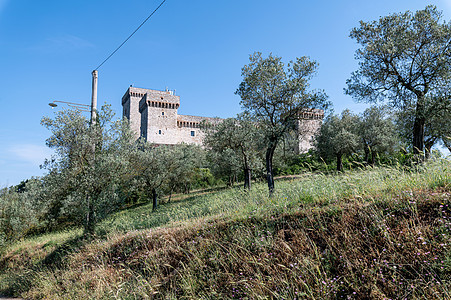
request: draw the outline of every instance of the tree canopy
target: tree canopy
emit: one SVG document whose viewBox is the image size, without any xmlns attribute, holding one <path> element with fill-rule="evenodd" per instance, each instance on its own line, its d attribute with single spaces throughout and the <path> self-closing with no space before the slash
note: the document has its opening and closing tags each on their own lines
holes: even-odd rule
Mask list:
<svg viewBox="0 0 451 300">
<path fill-rule="evenodd" d="M 371 154 L 371 159 L 370 163 L 374 164 L 377 155 L 383 152 L 388 152 L 392 151 L 399 140 L 394 123 L 392 118 L 388 117 L 385 108 L 381 108 L 376 106 L 372 106 L 364 111 L 359 118 L 359 122 L 357 125 L 357 130 L 365 155 L 364 161 L 368 163 Z"/>
<path fill-rule="evenodd" d="M 244 175 L 244 187 L 250 189 L 251 185 L 252 169 L 255 169 L 258 164 L 259 166 L 259 159 L 258 155 L 262 136 L 261 132 L 258 128 L 256 123 L 250 121 L 244 116 L 242 115 L 237 118 L 229 118 L 218 124 L 211 130 L 207 131 L 204 144 L 217 153 L 224 153 L 225 149 L 230 149 L 234 151 L 235 156 L 239 158 Z"/>
<path fill-rule="evenodd" d="M 326 117 L 316 138 L 316 147 L 319 155 L 325 159 L 329 159 L 336 158 L 338 171 L 343 171 L 343 165 L 342 160 L 343 156 L 355 152 L 359 148 L 360 144 L 359 141 L 358 128 L 359 118 L 348 110 L 344 110 L 340 116 L 332 114 Z"/>
<path fill-rule="evenodd" d="M 271 195 L 274 190 L 274 182 L 272 164 L 274 152 L 279 142 L 286 132 L 295 129 L 301 110 L 308 108 L 326 109 L 329 104 L 325 91 L 309 91 L 309 81 L 316 72 L 319 64 L 305 56 L 289 62 L 286 67 L 281 58 L 271 54 L 265 59 L 260 52 L 256 52 L 250 56 L 250 63 L 242 68 L 242 80 L 236 93 L 241 97 L 241 104 L 245 112 L 251 120 L 257 122 L 262 129 L 266 151 L 266 168 L 268 187 Z"/>
<path fill-rule="evenodd" d="M 375 102 L 380 101 L 387 101 L 393 107 L 398 109 L 413 108 L 412 143 L 414 153 L 422 153 L 424 146 L 424 131 L 426 120 L 440 113 L 446 105 L 442 105 L 450 101 L 449 92 L 451 84 L 451 22 L 442 22 L 442 13 L 433 6 L 428 6 L 423 10 L 413 13 L 409 11 L 382 17 L 378 21 L 366 22 L 360 21 L 360 27 L 354 28 L 349 36 L 362 46 L 357 51 L 355 56 L 359 63 L 359 69 L 353 73 L 347 84 L 346 93 L 361 101 Z M 441 97 L 433 97 L 434 94 L 441 94 Z M 438 103 L 433 104 L 437 99 Z"/>
<path fill-rule="evenodd" d="M 73 218 L 75 222 L 84 227 L 86 233 L 93 234 L 95 224 L 119 208 L 121 204 L 116 192 L 119 185 L 127 180 L 129 173 L 128 162 L 125 158 L 130 151 L 132 142 L 132 135 L 127 124 L 113 121 L 113 114 L 109 106 L 103 106 L 98 113 L 97 121 L 90 126 L 88 120 L 77 110 L 65 110 L 57 112 L 54 119 L 44 117 L 40 123 L 53 133 L 47 140 L 47 145 L 55 150 L 55 154 L 51 160 L 47 160 L 44 166 L 49 170 L 49 174 L 44 177 L 45 198 L 49 207 L 49 218 L 56 218 L 64 214 Z"/>
</svg>

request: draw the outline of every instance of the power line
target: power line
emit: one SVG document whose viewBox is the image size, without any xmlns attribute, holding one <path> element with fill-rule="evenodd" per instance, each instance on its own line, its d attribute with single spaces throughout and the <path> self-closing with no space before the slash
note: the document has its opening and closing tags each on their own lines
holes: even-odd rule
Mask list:
<svg viewBox="0 0 451 300">
<path fill-rule="evenodd" d="M 127 37 L 128 38 L 108 56 L 95 70 L 97 70 L 107 61 L 126 43 L 147 21 L 154 15 L 157 11 L 166 1 L 167 0 L 163 0 L 157 8 L 143 21 L 131 35 Z"/>
</svg>

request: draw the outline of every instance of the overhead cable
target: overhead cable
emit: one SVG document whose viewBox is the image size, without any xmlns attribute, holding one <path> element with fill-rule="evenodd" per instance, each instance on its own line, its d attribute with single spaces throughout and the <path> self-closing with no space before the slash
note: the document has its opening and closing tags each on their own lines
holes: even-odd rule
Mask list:
<svg viewBox="0 0 451 300">
<path fill-rule="evenodd" d="M 121 44 L 98 66 L 95 70 L 97 70 L 107 61 L 126 43 L 147 21 L 151 18 L 166 1 L 167 0 L 163 0 L 157 8 L 140 24 L 132 34 L 126 38 L 122 44 Z"/>
</svg>

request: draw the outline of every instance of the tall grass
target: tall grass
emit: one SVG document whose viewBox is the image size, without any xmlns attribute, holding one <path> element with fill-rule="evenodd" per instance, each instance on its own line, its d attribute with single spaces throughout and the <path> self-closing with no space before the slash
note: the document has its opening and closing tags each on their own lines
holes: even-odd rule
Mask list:
<svg viewBox="0 0 451 300">
<path fill-rule="evenodd" d="M 55 235 L 49 235 L 25 241 L 10 248 L 0 261 L 0 291 L 35 299 L 161 299 L 395 299 L 445 299 L 451 297 L 451 251 L 448 244 L 451 239 L 451 163 L 446 160 L 438 160 L 415 170 L 396 168 L 378 168 L 331 176 L 315 175 L 299 180 L 277 182 L 275 195 L 269 198 L 264 184 L 256 184 L 250 193 L 236 188 L 164 204 L 154 213 L 148 205 L 121 212 L 98 227 L 103 238 L 93 240 L 77 240 L 77 232 Z"/>
<path fill-rule="evenodd" d="M 296 179 L 276 182 L 276 192 L 273 197 L 269 197 L 265 183 L 255 184 L 251 192 L 238 188 L 229 189 L 210 194 L 206 194 L 185 198 L 180 201 L 164 204 L 154 213 L 150 204 L 118 213 L 99 226 L 100 232 L 109 233 L 122 233 L 130 231 L 163 226 L 173 226 L 182 222 L 198 218 L 239 218 L 251 216 L 266 216 L 276 213 L 289 213 L 297 210 L 301 207 L 310 204 L 317 207 L 347 200 L 352 201 L 366 200 L 377 197 L 391 197 L 397 193 L 411 189 L 427 189 L 442 186 L 449 186 L 451 179 L 451 165 L 449 160 L 439 159 L 426 166 L 419 167 L 415 170 L 400 168 L 388 167 L 368 169 L 364 171 L 358 170 L 332 176 L 318 174 L 310 176 L 302 180 Z"/>
</svg>

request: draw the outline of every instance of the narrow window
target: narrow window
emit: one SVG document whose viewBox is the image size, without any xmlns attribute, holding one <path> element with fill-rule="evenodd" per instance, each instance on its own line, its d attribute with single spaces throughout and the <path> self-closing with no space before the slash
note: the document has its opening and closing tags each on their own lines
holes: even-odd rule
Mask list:
<svg viewBox="0 0 451 300">
<path fill-rule="evenodd" d="M 195 131 L 191 131 L 191 136 L 194 137 L 195 135 Z"/>
</svg>

